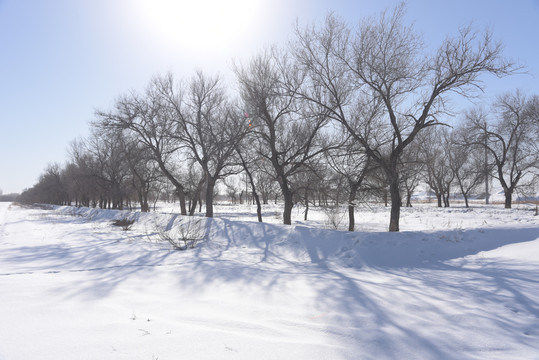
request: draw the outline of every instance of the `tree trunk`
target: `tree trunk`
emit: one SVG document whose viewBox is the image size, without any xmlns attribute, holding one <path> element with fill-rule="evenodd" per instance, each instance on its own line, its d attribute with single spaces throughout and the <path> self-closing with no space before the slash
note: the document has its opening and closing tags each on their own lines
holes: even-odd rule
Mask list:
<svg viewBox="0 0 539 360">
<path fill-rule="evenodd" d="M 237 152 L 240 154 L 240 158 L 242 162 L 243 167 L 248 177 L 251 188 L 251 190 L 252 194 L 257 206 L 257 213 L 258 221 L 262 223 L 262 216 L 260 199 L 258 193 L 257 194 L 255 183 L 252 174 L 249 170 L 247 164 L 241 156 L 241 152 Z M 264 203 L 267 204 L 267 193 L 265 197 L 264 196 L 264 191 L 262 194 L 264 199 Z"/>
<path fill-rule="evenodd" d="M 253 190 L 253 196 L 254 196 L 257 207 L 257 212 L 258 222 L 262 222 L 263 221 L 262 218 L 261 205 L 259 197 L 255 190 Z"/>
<path fill-rule="evenodd" d="M 349 224 L 348 231 L 353 232 L 355 228 L 355 205 L 351 203 L 348 206 Z"/>
<path fill-rule="evenodd" d="M 189 200 L 189 216 L 193 216 L 196 210 L 198 202 L 198 194 L 196 194 L 193 198 Z"/>
<path fill-rule="evenodd" d="M 308 191 L 306 189 L 305 194 L 305 208 L 304 217 L 304 221 L 307 221 L 308 217 L 309 203 L 308 195 Z"/>
<path fill-rule="evenodd" d="M 392 178 L 390 182 L 390 188 L 391 206 L 390 219 L 389 232 L 397 232 L 400 230 L 399 227 L 401 200 L 400 194 L 399 187 L 398 175 L 395 174 Z"/>
<path fill-rule="evenodd" d="M 411 200 L 412 192 L 408 190 L 407 189 L 406 203 L 406 207 L 412 207 Z"/>
<path fill-rule="evenodd" d="M 185 197 L 184 188 L 176 179 L 166 168 L 164 162 L 159 159 L 157 159 L 157 160 L 159 167 L 166 177 L 174 186 L 176 190 L 178 197 L 180 201 L 180 207 L 181 215 L 187 215 L 186 205 L 186 201 Z"/>
<path fill-rule="evenodd" d="M 505 208 L 511 208 L 512 206 L 512 191 L 508 189 L 504 189 L 505 197 Z"/>
<path fill-rule="evenodd" d="M 291 214 L 293 206 L 293 194 L 287 189 L 283 189 L 284 204 L 283 219 L 283 224 L 287 225 L 291 225 Z"/>
<path fill-rule="evenodd" d="M 200 195 L 202 191 L 205 181 L 206 183 L 206 178 L 204 175 L 199 181 L 195 190 L 194 194 L 192 194 L 192 199 L 189 201 L 191 202 L 189 210 L 189 216 L 193 216 L 196 210 L 197 204 L 202 202 L 200 200 Z"/>
<path fill-rule="evenodd" d="M 207 180 L 206 195 L 205 199 L 206 203 L 206 217 L 213 217 L 213 203 L 214 189 L 216 181 L 217 180 L 209 176 L 206 177 Z"/>
<path fill-rule="evenodd" d="M 139 200 L 141 208 L 141 212 L 149 212 L 149 208 L 147 200 L 147 195 L 145 196 L 142 191 L 138 191 Z"/>
<path fill-rule="evenodd" d="M 180 209 L 181 215 L 187 215 L 186 206 L 186 202 L 184 190 L 182 185 L 181 187 L 176 187 L 176 188 L 180 203 Z"/>
<path fill-rule="evenodd" d="M 357 192 L 358 186 L 355 186 L 355 184 L 351 184 L 350 188 L 350 192 L 348 200 L 348 204 L 349 224 L 348 231 L 349 231 L 353 232 L 355 228 L 355 200 Z"/>
<path fill-rule="evenodd" d="M 457 177 L 458 183 L 459 183 L 459 187 L 464 198 L 465 203 L 465 207 L 468 208 L 469 208 L 469 206 L 468 197 L 463 185 L 459 177 Z"/>
<path fill-rule="evenodd" d="M 145 212 L 150 212 L 150 208 L 148 200 L 148 195 L 146 194 L 144 195 L 143 206 L 144 210 L 141 211 Z"/>
<path fill-rule="evenodd" d="M 445 209 L 446 208 L 450 206 L 449 203 L 449 196 L 445 194 L 441 195 L 443 196 L 443 201 Z"/>
<path fill-rule="evenodd" d="M 436 191 L 437 203 L 437 207 L 441 208 L 442 206 L 442 194 L 437 192 Z"/>
</svg>

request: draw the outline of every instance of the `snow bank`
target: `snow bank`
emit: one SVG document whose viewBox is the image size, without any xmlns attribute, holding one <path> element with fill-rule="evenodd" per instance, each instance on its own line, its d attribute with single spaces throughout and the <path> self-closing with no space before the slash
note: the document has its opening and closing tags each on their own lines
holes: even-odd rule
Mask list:
<svg viewBox="0 0 539 360">
<path fill-rule="evenodd" d="M 436 231 L 410 231 L 398 233 L 378 232 L 349 232 L 307 227 L 298 224 L 292 226 L 215 218 L 188 217 L 172 213 L 145 213 L 91 208 L 62 206 L 52 208 L 58 214 L 81 217 L 84 221 L 107 222 L 124 219 L 134 220 L 133 230 L 145 234 L 147 238 L 156 237 L 160 228 L 178 235 L 178 228 L 193 219 L 202 222 L 205 235 L 203 241 L 197 245 L 204 254 L 211 255 L 232 247 L 247 249 L 260 257 L 262 262 L 270 255 L 290 262 L 321 264 L 330 262 L 344 266 L 357 268 L 368 267 L 374 268 L 387 267 L 415 267 L 476 254 L 481 251 L 488 251 L 512 243 L 531 241 L 539 237 L 539 228 L 531 223 L 531 227 L 513 226 L 498 226 L 490 228 L 468 229 L 460 228 Z M 449 219 L 454 214 L 474 215 L 470 209 L 445 209 Z M 426 209 L 418 209 L 419 213 L 424 216 Z"/>
</svg>

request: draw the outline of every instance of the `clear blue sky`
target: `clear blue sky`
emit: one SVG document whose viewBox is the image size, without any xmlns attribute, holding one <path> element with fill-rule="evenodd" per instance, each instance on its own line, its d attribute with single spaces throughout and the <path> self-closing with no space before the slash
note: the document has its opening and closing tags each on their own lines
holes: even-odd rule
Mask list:
<svg viewBox="0 0 539 360">
<path fill-rule="evenodd" d="M 330 9 L 351 23 L 365 16 L 377 16 L 382 10 L 399 3 L 393 0 L 193 0 L 189 1 L 149 0 L 0 0 L 0 188 L 4 193 L 17 192 L 32 186 L 49 162 L 66 162 L 69 143 L 74 139 L 88 134 L 88 122 L 92 120 L 95 109 L 109 109 L 118 95 L 132 89 L 142 90 L 152 75 L 172 71 L 177 77 L 190 77 L 197 68 L 209 73 L 219 72 L 229 78 L 231 59 L 245 60 L 267 44 L 284 42 L 292 32 L 292 25 L 297 17 L 304 24 L 322 20 Z M 459 0 L 453 1 L 409 0 L 407 17 L 424 36 L 426 43 L 436 47 L 447 34 L 454 34 L 458 27 L 473 21 L 477 29 L 492 28 L 496 37 L 505 43 L 507 56 L 524 63 L 535 76 L 520 75 L 507 79 L 486 78 L 485 102 L 502 92 L 520 88 L 529 93 L 539 93 L 539 0 Z"/>
</svg>

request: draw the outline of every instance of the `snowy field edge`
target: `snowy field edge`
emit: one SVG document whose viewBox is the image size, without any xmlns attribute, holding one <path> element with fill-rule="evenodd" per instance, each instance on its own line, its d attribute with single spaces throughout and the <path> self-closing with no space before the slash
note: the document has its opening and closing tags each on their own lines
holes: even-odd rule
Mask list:
<svg viewBox="0 0 539 360">
<path fill-rule="evenodd" d="M 146 235 L 147 240 L 158 229 L 165 229 L 173 233 L 186 222 L 191 220 L 202 221 L 204 228 L 204 239 L 197 246 L 209 251 L 222 248 L 239 247 L 265 250 L 284 257 L 290 261 L 321 263 L 329 261 L 340 265 L 352 267 L 406 267 L 423 266 L 429 263 L 461 258 L 510 244 L 531 241 L 539 238 L 539 227 L 533 223 L 497 224 L 491 227 L 463 228 L 455 222 L 456 228 L 424 231 L 409 231 L 397 233 L 356 231 L 352 232 L 315 228 L 304 225 L 286 225 L 233 220 L 221 218 L 207 218 L 182 216 L 176 213 L 144 213 L 132 211 L 49 205 L 48 208 L 58 214 L 80 217 L 88 221 L 109 222 L 126 219 L 135 221 L 132 230 Z M 473 216 L 470 209 L 458 209 L 446 209 L 449 220 L 456 213 Z M 529 211 L 529 219 L 536 220 Z"/>
<path fill-rule="evenodd" d="M 0 204 L 0 333 L 0 359 L 58 360 L 79 359 L 315 359 L 539 359 L 539 219 L 526 209 L 476 208 L 472 210 L 417 207 L 403 211 L 404 224 L 411 230 L 398 233 L 375 231 L 346 232 L 325 229 L 303 223 L 291 226 L 247 221 L 230 211 L 231 218 L 193 218 L 204 223 L 205 237 L 194 248 L 179 252 L 159 238 L 157 228 L 172 232 L 191 219 L 172 213 L 148 213 L 64 207 L 30 209 Z M 383 209 L 373 209 L 360 215 L 373 228 L 384 227 Z M 114 220 L 137 219 L 129 231 L 111 225 Z"/>
</svg>

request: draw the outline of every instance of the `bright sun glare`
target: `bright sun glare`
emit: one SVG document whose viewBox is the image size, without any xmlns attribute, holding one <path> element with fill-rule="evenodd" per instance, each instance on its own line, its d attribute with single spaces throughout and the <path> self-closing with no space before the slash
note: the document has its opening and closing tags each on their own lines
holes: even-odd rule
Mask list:
<svg viewBox="0 0 539 360">
<path fill-rule="evenodd" d="M 185 1 L 163 0 L 152 0 L 138 2 L 139 11 L 145 25 L 151 33 L 155 35 L 158 41 L 166 41 L 168 45 L 175 44 L 194 51 L 208 51 L 208 49 L 223 49 L 237 46 L 237 42 L 248 36 L 250 30 L 254 25 L 254 18 L 260 11 L 260 1 L 244 0 L 199 0 Z"/>
</svg>

